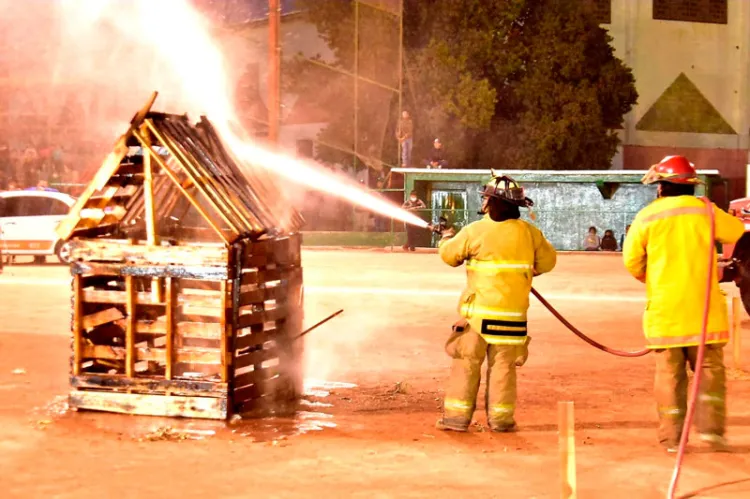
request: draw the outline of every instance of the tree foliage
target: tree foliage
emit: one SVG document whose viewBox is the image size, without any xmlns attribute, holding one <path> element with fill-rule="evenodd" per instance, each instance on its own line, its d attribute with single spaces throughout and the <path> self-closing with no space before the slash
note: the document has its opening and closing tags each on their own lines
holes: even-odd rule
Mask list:
<svg viewBox="0 0 750 499">
<path fill-rule="evenodd" d="M 410 110 L 415 122 L 415 161 L 426 155 L 433 137 L 440 137 L 452 166 L 539 169 L 585 169 L 608 168 L 618 145 L 616 129 L 622 126 L 623 118 L 638 100 L 632 72 L 615 56 L 608 33 L 599 26 L 584 2 L 577 0 L 404 0 L 404 47 L 405 53 L 404 108 Z M 370 14 L 369 24 L 360 22 L 359 74 L 397 87 L 397 42 L 393 18 Z M 336 56 L 338 66 L 350 71 L 354 64 L 354 43 L 353 2 L 346 0 L 306 0 L 303 5 Z M 331 141 L 341 137 L 346 144 L 352 140 L 353 98 L 345 77 L 335 86 L 311 76 L 311 68 L 303 64 L 292 69 L 291 86 L 307 85 L 306 92 L 316 87 L 336 116 L 323 134 Z M 396 119 L 395 96 L 365 90 L 358 109 L 382 129 L 384 122 L 375 118 L 378 113 L 388 113 L 391 132 Z M 360 123 L 359 133 L 369 137 L 370 147 L 381 139 L 393 144 L 391 134 L 379 132 Z"/>
</svg>

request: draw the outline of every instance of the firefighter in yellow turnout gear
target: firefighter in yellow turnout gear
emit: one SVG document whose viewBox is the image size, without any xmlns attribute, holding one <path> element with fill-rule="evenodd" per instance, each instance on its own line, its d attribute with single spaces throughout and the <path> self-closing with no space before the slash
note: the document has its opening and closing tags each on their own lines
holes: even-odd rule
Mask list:
<svg viewBox="0 0 750 499">
<path fill-rule="evenodd" d="M 502 432 L 515 430 L 516 368 L 524 364 L 528 355 L 527 312 L 533 276 L 551 271 L 556 263 L 556 251 L 536 227 L 520 219 L 520 207 L 531 207 L 534 203 L 524 195 L 524 191 L 512 178 L 502 176 L 493 178 L 482 190 L 482 218 L 464 228 L 454 237 L 447 233 L 440 242 L 439 253 L 444 262 L 454 267 L 466 263 L 467 285 L 460 299 L 459 312 L 463 319 L 457 323 L 446 345 L 446 351 L 453 359 L 449 382 L 445 394 L 443 415 L 436 425 L 440 430 L 467 431 L 474 412 L 484 358 L 488 359 L 486 402 L 488 424 L 492 430 Z"/>
<path fill-rule="evenodd" d="M 687 363 L 694 370 L 701 369 L 702 378 L 696 416 L 696 425 L 702 439 L 717 449 L 724 449 L 726 393 L 723 348 L 729 338 L 726 302 L 719 287 L 716 264 L 709 268 L 706 253 L 714 242 L 710 240 L 710 228 L 706 205 L 694 196 L 694 186 L 700 182 L 692 164 L 682 156 L 668 156 L 652 167 L 642 181 L 646 184 L 658 184 L 657 199 L 638 213 L 625 239 L 623 254 L 625 266 L 634 277 L 646 284 L 647 302 L 643 318 L 643 327 L 648 347 L 654 350 L 656 359 L 655 392 L 659 422 L 659 441 L 669 452 L 676 452 L 687 410 Z M 712 205 L 715 219 L 715 236 L 720 243 L 734 243 L 742 236 L 745 227 L 741 221 Z M 713 273 L 705 355 L 702 367 L 695 365 L 701 334 L 708 271 Z"/>
</svg>

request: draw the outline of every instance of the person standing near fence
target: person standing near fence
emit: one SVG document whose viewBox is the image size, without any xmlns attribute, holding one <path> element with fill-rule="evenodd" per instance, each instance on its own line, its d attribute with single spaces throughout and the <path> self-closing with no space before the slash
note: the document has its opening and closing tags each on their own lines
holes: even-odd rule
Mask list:
<svg viewBox="0 0 750 499">
<path fill-rule="evenodd" d="M 397 138 L 399 141 L 401 148 L 401 161 L 402 167 L 406 168 L 410 166 L 413 143 L 413 122 L 408 112 L 409 111 L 403 111 L 401 119 L 400 118 L 397 134 Z"/>
<path fill-rule="evenodd" d="M 426 209 L 426 205 L 418 196 L 416 191 L 412 190 L 409 198 L 401 207 L 411 212 L 415 212 L 418 210 Z M 415 247 L 417 231 L 424 230 L 409 224 L 405 224 L 406 228 L 407 241 L 403 248 L 405 250 L 415 251 Z"/>
</svg>

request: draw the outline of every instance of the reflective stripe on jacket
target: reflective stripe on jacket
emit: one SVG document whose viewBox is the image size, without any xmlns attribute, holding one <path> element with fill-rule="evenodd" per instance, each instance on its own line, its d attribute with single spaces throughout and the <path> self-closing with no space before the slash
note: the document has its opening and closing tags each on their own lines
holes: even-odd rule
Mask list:
<svg viewBox="0 0 750 499">
<path fill-rule="evenodd" d="M 529 294 L 533 276 L 551 271 L 556 263 L 556 251 L 537 228 L 525 221 L 513 219 L 495 223 L 486 215 L 482 219 L 463 228 L 455 237 L 440 244 L 439 253 L 444 262 L 455 267 L 465 262 L 467 271 L 467 285 L 460 299 L 459 312 L 489 344 L 523 345 L 527 334 L 527 310 L 529 306 Z"/>
<path fill-rule="evenodd" d="M 626 268 L 636 278 L 646 282 L 647 302 L 643 318 L 643 327 L 649 348 L 673 348 L 700 344 L 708 267 L 707 259 L 710 246 L 710 228 L 707 209 L 703 201 L 693 196 L 660 197 L 638 213 L 625 239 L 623 250 L 623 257 Z M 707 343 L 725 343 L 729 339 L 726 301 L 719 288 L 717 267 L 715 263 L 711 269 L 713 276 L 707 338 Z M 725 244 L 735 243 L 744 233 L 744 223 L 713 205 L 716 240 Z"/>
</svg>

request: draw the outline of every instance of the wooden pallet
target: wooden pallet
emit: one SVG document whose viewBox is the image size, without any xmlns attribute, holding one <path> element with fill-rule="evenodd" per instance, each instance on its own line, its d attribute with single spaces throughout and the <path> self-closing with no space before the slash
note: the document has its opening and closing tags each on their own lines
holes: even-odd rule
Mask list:
<svg viewBox="0 0 750 499">
<path fill-rule="evenodd" d="M 161 250 L 149 252 L 139 245 L 125 245 L 120 241 L 75 242 L 70 252 L 77 261 L 72 264 L 73 316 L 72 325 L 73 341 L 71 406 L 78 409 L 108 410 L 135 414 L 182 415 L 189 417 L 226 418 L 230 413 L 254 410 L 271 400 L 296 398 L 302 393 L 299 369 L 301 349 L 293 339 L 301 330 L 302 306 L 302 281 L 299 252 L 300 237 L 295 236 L 244 244 L 236 253 L 225 252 L 223 247 L 175 248 L 175 255 L 201 256 L 210 266 L 165 264 Z M 112 262 L 126 253 L 137 257 L 126 263 Z M 192 397 L 200 399 L 193 408 L 184 399 Z M 154 407 L 161 396 L 164 407 L 158 411 Z M 222 257 L 227 258 L 226 265 L 219 265 Z M 96 262 L 80 261 L 84 256 Z"/>
</svg>

